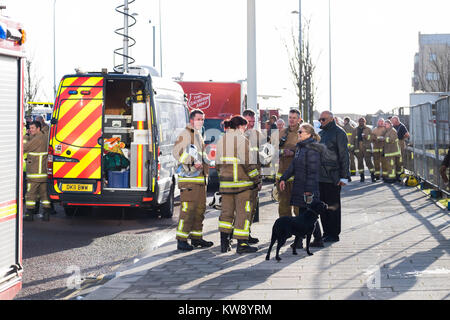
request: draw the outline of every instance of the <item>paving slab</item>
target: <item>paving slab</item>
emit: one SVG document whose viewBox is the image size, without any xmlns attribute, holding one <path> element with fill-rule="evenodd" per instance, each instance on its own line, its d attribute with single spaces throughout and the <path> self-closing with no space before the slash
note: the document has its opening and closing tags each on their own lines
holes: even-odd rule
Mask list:
<svg viewBox="0 0 450 320">
<path fill-rule="evenodd" d="M 412 299 L 437 300 L 450 298 L 450 225 L 449 212 L 438 207 L 419 190 L 399 185 L 354 181 L 342 189 L 342 229 L 339 242 L 325 244 L 325 248 L 311 248 L 314 256 L 308 256 L 304 249 L 298 250 L 298 256 L 293 256 L 290 246 L 294 238 L 289 239 L 280 252 L 281 262 L 274 261 L 275 250 L 272 250 L 271 261 L 265 260 L 273 223 L 277 218 L 277 203 L 270 200 L 270 184 L 265 185 L 260 195 L 260 221 L 252 225 L 252 235 L 260 239 L 258 252 L 246 255 L 236 255 L 236 240 L 233 244 L 232 251 L 224 254 L 220 253 L 220 236 L 217 228 L 219 211 L 210 208 L 205 216 L 204 227 L 205 239 L 213 241 L 215 246 L 207 249 L 195 249 L 189 253 L 176 251 L 176 242 L 174 238 L 136 258 L 136 263 L 129 263 L 119 268 L 114 278 L 83 298 L 90 300 L 132 300 L 136 299 L 202 300 L 303 300 L 307 299 L 332 300 L 403 300 Z"/>
</svg>

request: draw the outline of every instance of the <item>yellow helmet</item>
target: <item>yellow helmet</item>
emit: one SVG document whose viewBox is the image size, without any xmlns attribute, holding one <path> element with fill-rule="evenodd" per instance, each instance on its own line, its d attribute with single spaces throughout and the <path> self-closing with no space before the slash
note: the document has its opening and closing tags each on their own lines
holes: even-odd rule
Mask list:
<svg viewBox="0 0 450 320">
<path fill-rule="evenodd" d="M 407 177 L 405 185 L 406 184 L 408 186 L 413 187 L 417 186 L 419 183 L 415 176 L 410 175 L 410 176 Z"/>
</svg>

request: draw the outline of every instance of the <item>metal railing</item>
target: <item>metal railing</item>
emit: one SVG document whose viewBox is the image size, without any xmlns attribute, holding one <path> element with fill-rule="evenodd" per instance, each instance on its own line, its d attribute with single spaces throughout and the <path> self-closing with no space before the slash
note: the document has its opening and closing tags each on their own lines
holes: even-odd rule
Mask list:
<svg viewBox="0 0 450 320">
<path fill-rule="evenodd" d="M 420 178 L 436 188 L 449 195 L 449 190 L 442 180 L 439 170 L 442 162 L 448 150 L 450 142 L 450 97 L 446 96 L 439 99 L 434 103 L 426 103 L 410 107 L 409 128 L 411 137 L 410 142 L 406 149 L 406 159 L 405 168 L 413 173 Z"/>
</svg>

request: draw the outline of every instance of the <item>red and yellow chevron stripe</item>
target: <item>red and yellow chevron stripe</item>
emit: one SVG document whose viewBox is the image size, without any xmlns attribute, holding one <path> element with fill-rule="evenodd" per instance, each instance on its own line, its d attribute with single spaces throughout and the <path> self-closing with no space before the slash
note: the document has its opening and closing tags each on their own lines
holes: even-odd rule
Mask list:
<svg viewBox="0 0 450 320">
<path fill-rule="evenodd" d="M 60 93 L 57 98 L 57 104 L 54 115 L 58 120 L 56 130 L 52 130 L 52 138 L 51 142 L 53 146 L 60 144 L 62 145 L 62 154 L 57 154 L 67 158 L 77 159 L 79 162 L 53 162 L 53 178 L 101 179 L 101 146 L 97 143 L 102 133 L 103 86 L 104 77 L 71 77 L 63 80 L 59 89 Z"/>
<path fill-rule="evenodd" d="M 16 217 L 17 211 L 17 204 L 16 200 L 10 200 L 12 201 L 8 201 L 1 203 L 0 204 L 0 222 L 4 222 L 12 219 Z"/>
</svg>

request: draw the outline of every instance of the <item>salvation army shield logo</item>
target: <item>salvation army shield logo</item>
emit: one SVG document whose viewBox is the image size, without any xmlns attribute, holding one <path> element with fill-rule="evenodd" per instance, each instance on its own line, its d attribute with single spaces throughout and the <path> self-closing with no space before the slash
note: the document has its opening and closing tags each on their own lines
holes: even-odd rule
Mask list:
<svg viewBox="0 0 450 320">
<path fill-rule="evenodd" d="M 189 95 L 188 103 L 188 107 L 191 109 L 198 109 L 203 110 L 209 108 L 211 104 L 211 94 L 199 93 L 193 93 Z"/>
</svg>

